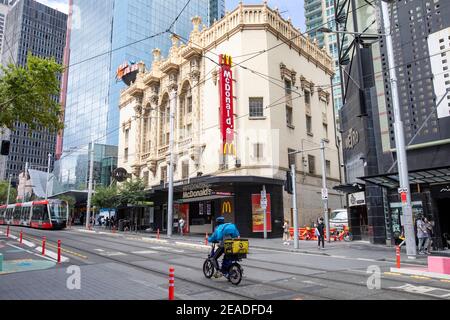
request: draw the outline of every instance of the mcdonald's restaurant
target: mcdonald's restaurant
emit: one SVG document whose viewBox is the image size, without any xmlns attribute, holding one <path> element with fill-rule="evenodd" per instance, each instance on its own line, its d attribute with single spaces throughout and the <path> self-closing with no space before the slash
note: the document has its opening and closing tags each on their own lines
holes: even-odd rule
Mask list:
<svg viewBox="0 0 450 320">
<path fill-rule="evenodd" d="M 180 232 L 178 221 L 182 218 L 185 222 L 184 233 L 195 234 L 210 234 L 214 231 L 216 217 L 224 216 L 226 222 L 235 223 L 242 236 L 254 238 L 263 237 L 264 229 L 264 211 L 261 207 L 261 192 L 264 185 L 266 190 L 267 204 L 266 211 L 268 236 L 274 238 L 282 236 L 283 212 L 283 202 L 282 198 L 284 181 L 267 178 L 247 176 L 205 176 L 189 180 L 189 183 L 174 185 L 174 232 Z M 152 189 L 151 198 L 155 202 L 153 224 L 154 229 L 167 230 L 167 185 L 161 185 Z"/>
</svg>

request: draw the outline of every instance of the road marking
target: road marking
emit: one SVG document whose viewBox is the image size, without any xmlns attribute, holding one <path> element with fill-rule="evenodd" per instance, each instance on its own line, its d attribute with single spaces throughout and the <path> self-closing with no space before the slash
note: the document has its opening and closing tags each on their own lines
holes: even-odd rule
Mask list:
<svg viewBox="0 0 450 320">
<path fill-rule="evenodd" d="M 384 272 L 383 274 L 387 275 L 398 276 L 402 277 L 404 275 L 400 274 L 391 272 Z"/>
<path fill-rule="evenodd" d="M 362 258 L 357 258 L 357 260 L 361 261 L 376 262 L 378 262 L 374 259 Z"/>
<path fill-rule="evenodd" d="M 431 280 L 431 278 L 422 276 L 413 275 L 409 277 L 416 279 Z"/>
<path fill-rule="evenodd" d="M 57 259 L 52 259 L 52 258 L 40 255 L 37 254 L 28 250 L 21 248 L 12 244 L 7 244 L 12 247 L 26 252 L 36 256 L 53 262 L 57 262 Z"/>
<path fill-rule="evenodd" d="M 407 292 L 409 293 L 420 294 L 433 297 L 435 298 L 439 298 L 450 299 L 450 290 L 443 289 L 439 288 L 423 286 L 417 286 L 410 284 L 405 284 L 405 285 L 398 287 L 390 287 L 390 289 Z"/>
<path fill-rule="evenodd" d="M 66 249 L 62 247 L 61 248 L 61 252 L 63 252 L 83 259 L 88 259 L 88 257 L 83 255 Z M 50 248 L 50 247 L 56 249 L 57 249 L 57 245 L 54 245 L 52 244 L 47 240 L 46 246 Z M 41 240 L 32 236 L 27 235 L 27 238 L 31 239 L 38 242 L 38 244 Z M 41 252 L 42 252 L 42 247 L 37 245 L 36 245 L 37 246 L 35 249 L 36 251 Z M 34 243 L 33 244 L 34 246 Z"/>
<path fill-rule="evenodd" d="M 133 254 L 153 254 L 158 252 L 155 251 L 147 250 L 145 251 L 138 251 L 130 252 Z"/>
<path fill-rule="evenodd" d="M 94 249 L 94 251 L 103 252 L 105 251 L 102 249 Z"/>
<path fill-rule="evenodd" d="M 168 247 L 164 247 L 160 246 L 161 247 L 150 247 L 151 249 L 160 250 L 169 251 L 177 253 L 182 253 L 186 251 L 182 250 L 181 250 Z"/>
<path fill-rule="evenodd" d="M 450 280 L 440 280 L 441 282 L 450 283 Z"/>
</svg>

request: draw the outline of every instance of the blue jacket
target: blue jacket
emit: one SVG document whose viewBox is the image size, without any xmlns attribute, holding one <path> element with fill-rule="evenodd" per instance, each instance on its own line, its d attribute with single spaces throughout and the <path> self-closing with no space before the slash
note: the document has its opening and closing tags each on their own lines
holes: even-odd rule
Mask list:
<svg viewBox="0 0 450 320">
<path fill-rule="evenodd" d="M 226 224 L 219 225 L 214 232 L 208 239 L 209 242 L 219 242 L 223 241 L 224 237 L 238 238 L 240 236 L 239 232 L 237 228 L 234 224 L 230 223 L 224 223 Z"/>
</svg>

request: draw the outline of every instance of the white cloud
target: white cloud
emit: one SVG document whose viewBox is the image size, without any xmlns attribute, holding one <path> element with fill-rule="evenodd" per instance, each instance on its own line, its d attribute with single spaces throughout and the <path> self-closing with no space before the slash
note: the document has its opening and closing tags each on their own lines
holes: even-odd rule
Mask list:
<svg viewBox="0 0 450 320">
<path fill-rule="evenodd" d="M 68 0 L 36 0 L 39 2 L 50 7 L 62 12 L 68 14 L 69 10 L 69 7 Z"/>
</svg>

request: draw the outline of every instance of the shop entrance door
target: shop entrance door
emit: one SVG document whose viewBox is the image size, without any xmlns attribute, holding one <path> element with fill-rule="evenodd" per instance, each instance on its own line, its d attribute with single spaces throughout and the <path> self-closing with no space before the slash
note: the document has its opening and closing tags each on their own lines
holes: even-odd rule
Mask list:
<svg viewBox="0 0 450 320">
<path fill-rule="evenodd" d="M 437 200 L 438 213 L 439 223 L 442 239 L 443 246 L 447 248 L 450 248 L 450 212 L 448 208 L 450 208 L 450 198 L 446 198 L 448 199 L 441 199 Z"/>
</svg>

